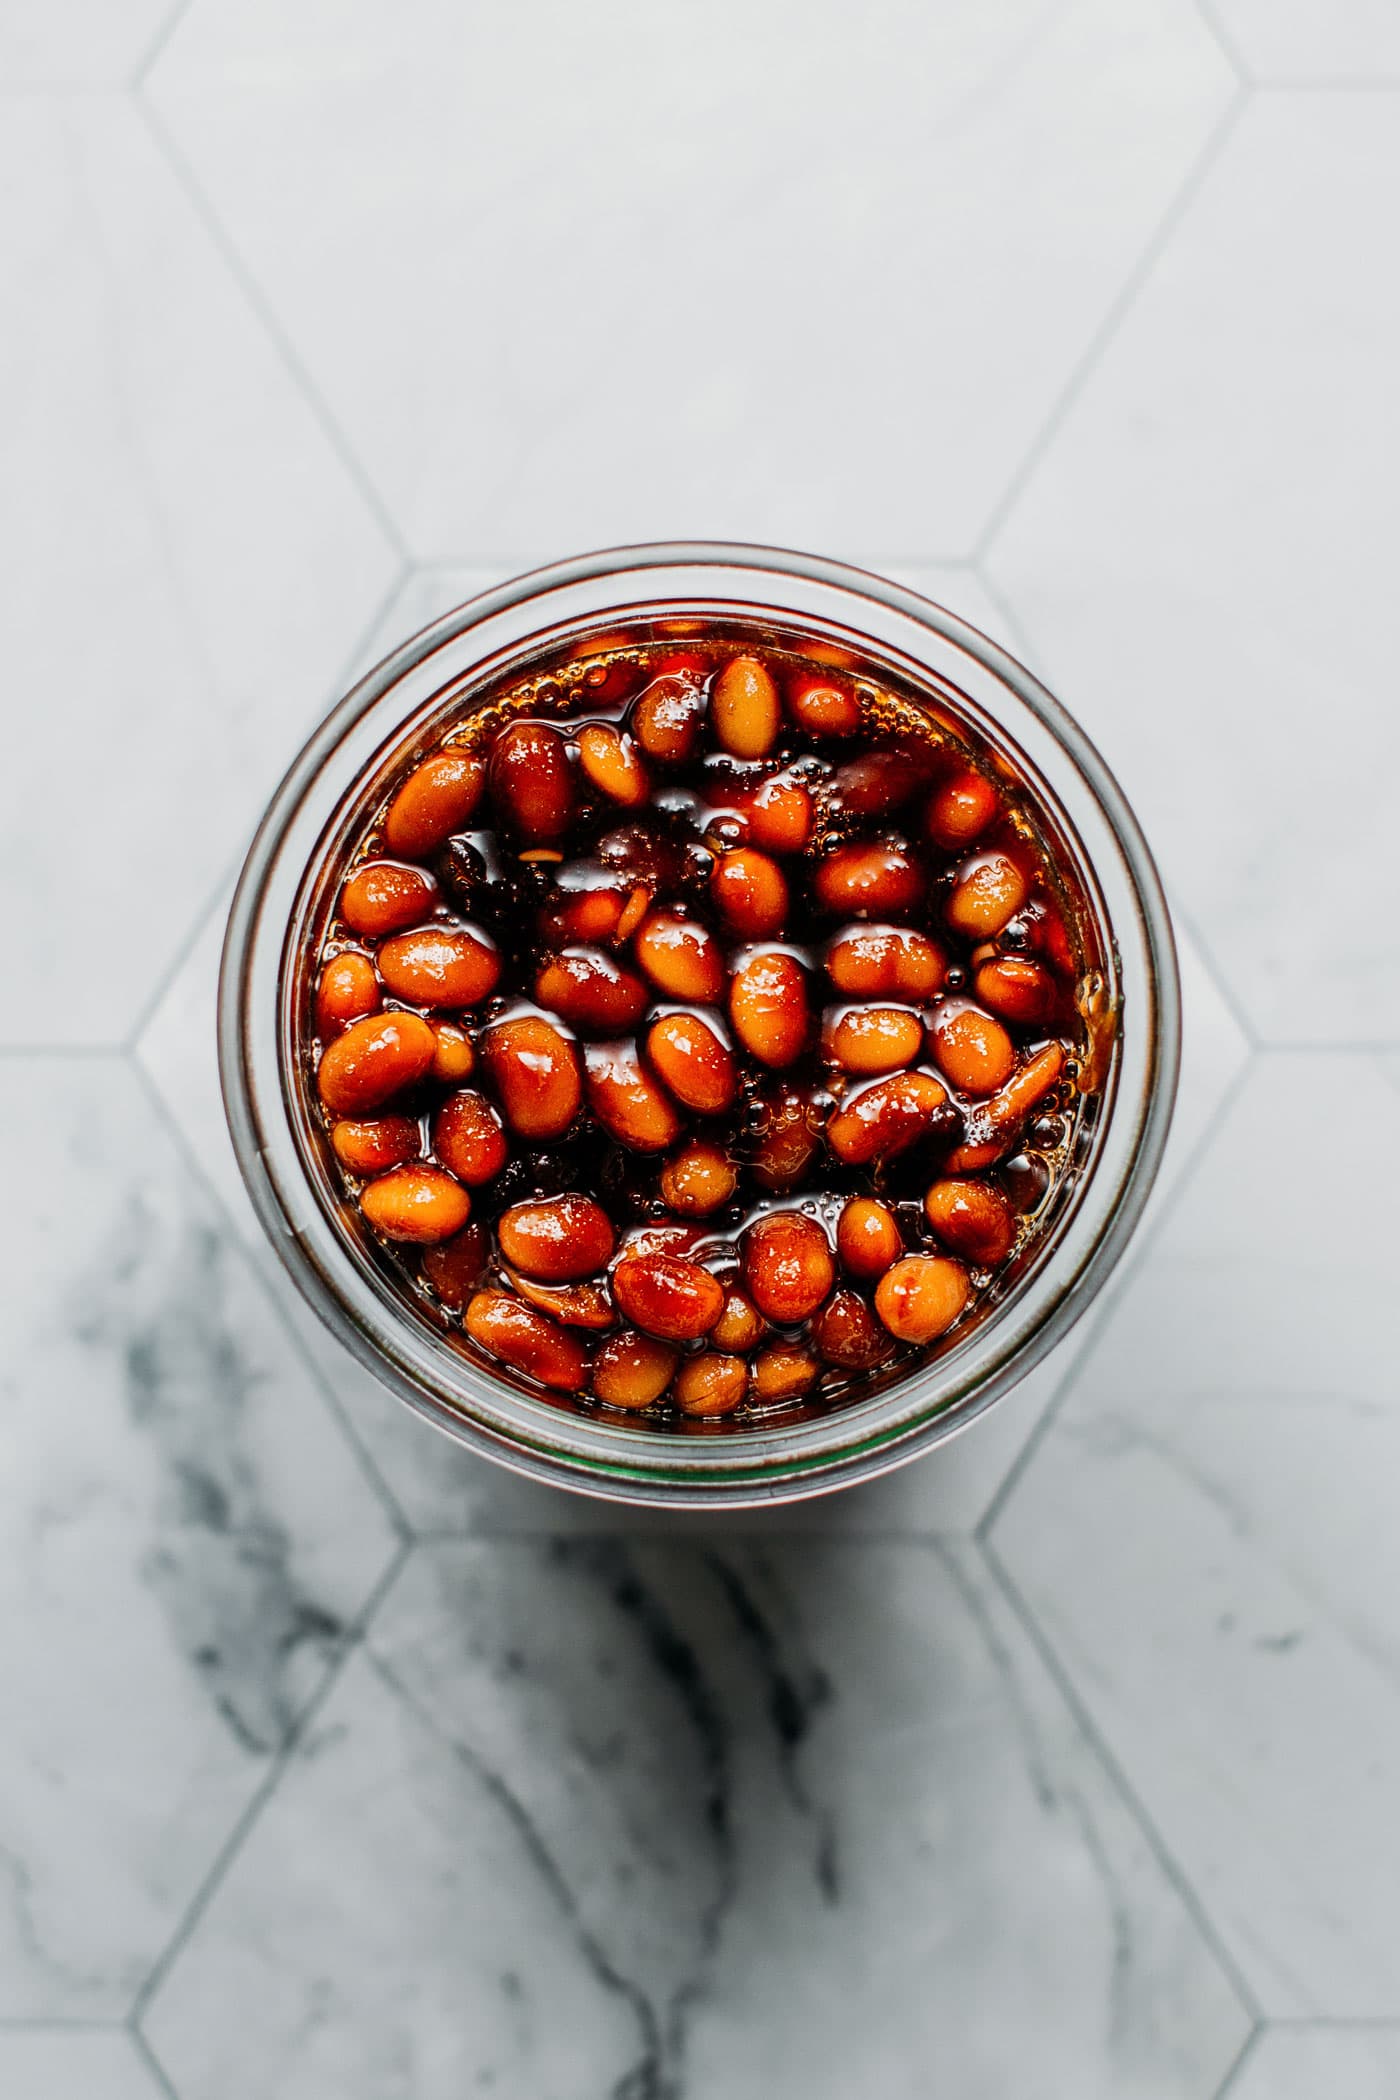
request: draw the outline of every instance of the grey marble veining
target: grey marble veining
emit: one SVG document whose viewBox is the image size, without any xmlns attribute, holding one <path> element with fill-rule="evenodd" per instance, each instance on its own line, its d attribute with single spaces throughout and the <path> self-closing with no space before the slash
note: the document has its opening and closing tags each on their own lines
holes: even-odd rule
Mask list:
<svg viewBox="0 0 1400 2100">
<path fill-rule="evenodd" d="M 151 2042 L 185 2100 L 219 2100 L 245 2090 L 431 2099 L 477 2090 L 564 2097 L 874 2091 L 893 2100 L 944 2090 L 979 2100 L 1027 2089 L 1099 2100 L 1209 2098 L 1247 2031 L 1247 2020 L 1172 1886 L 971 1547 L 734 1541 L 685 1547 L 598 1540 L 425 1545 L 407 1566 L 148 2013 Z"/>
<path fill-rule="evenodd" d="M 190 1181 L 133 1074 L 109 1060 L 8 1060 L 0 1118 L 8 1174 L 29 1196 L 3 1223 L 4 1298 L 0 1303 L 0 1389 L 5 1461 L 0 1473 L 0 1595 L 7 1719 L 0 1733 L 0 2016 L 123 2014 L 393 1552 L 392 1529 L 235 1242 Z"/>
<path fill-rule="evenodd" d="M 1372 1059 L 1281 1056 L 1258 1060 L 1155 1252 L 1128 1290 L 997 1525 L 993 1538 L 1265 2009 L 1278 2016 L 1386 2017 L 1400 1998 L 1400 1549 L 1393 1502 L 1400 1469 L 1400 1410 L 1388 1313 L 1396 1251 L 1391 1192 L 1400 1169 L 1400 1113 Z"/>
</svg>

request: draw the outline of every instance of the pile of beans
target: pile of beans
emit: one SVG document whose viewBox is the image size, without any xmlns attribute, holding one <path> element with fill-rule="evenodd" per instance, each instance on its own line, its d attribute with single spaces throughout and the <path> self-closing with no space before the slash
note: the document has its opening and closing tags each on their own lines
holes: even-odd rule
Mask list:
<svg viewBox="0 0 1400 2100">
<path fill-rule="evenodd" d="M 971 1321 L 1038 1229 L 1072 1152 L 1085 1043 L 1074 990 L 1085 969 L 1083 904 L 1048 856 L 1024 793 L 948 723 L 845 663 L 713 636 L 680 645 L 613 637 L 462 712 L 363 823 L 309 986 L 307 1072 L 342 1186 L 412 1298 L 497 1370 L 573 1403 L 679 1419 L 760 1416 L 839 1401 L 899 1375 Z"/>
</svg>

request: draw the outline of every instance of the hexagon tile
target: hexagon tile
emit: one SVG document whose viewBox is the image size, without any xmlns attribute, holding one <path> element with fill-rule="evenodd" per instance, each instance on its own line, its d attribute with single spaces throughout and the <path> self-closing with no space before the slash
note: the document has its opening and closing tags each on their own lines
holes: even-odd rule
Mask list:
<svg viewBox="0 0 1400 2100">
<path fill-rule="evenodd" d="M 1228 2086 L 1228 2100 L 1393 2100 L 1400 2091 L 1400 2026 L 1374 2029 L 1321 2028 L 1281 2029 L 1263 2034 L 1251 2051 L 1238 2077 Z"/>
<path fill-rule="evenodd" d="M 293 2091 L 299 2100 L 379 2100 L 390 2089 L 436 2100 L 482 2089 L 581 2100 L 600 2094 L 850 2092 L 995 2100 L 1029 2089 L 1084 2100 L 1211 2100 L 1249 2025 L 1178 1898 L 972 1549 L 770 1542 L 768 1549 L 500 1542 L 419 1548 L 295 1755 L 280 1787 L 150 2005 L 146 2031 L 183 2100 Z"/>
<path fill-rule="evenodd" d="M 1394 1189 L 1400 1179 L 1400 1102 L 1371 1058 L 1276 1055 L 1258 1058 L 1145 1265 L 1133 1279 L 996 1525 L 993 1542 L 1267 2015 L 1394 2017 L 1400 1991 L 1400 1536 L 1394 1520 L 1394 1483 L 1400 1475 L 1400 1407 L 1394 1373 Z"/>
<path fill-rule="evenodd" d="M 1400 13 L 1389 0 L 1210 0 L 1221 29 L 1257 81 L 1271 85 L 1349 83 L 1358 79 L 1400 86 Z"/>
<path fill-rule="evenodd" d="M 14 96 L 0 128 L 0 232 L 8 297 L 0 364 L 7 444 L 6 501 L 0 547 L 7 583 L 0 625 L 8 691 L 6 764 L 0 774 L 0 877 L 43 905 L 8 917 L 0 1042 L 114 1042 L 125 1036 L 296 743 L 365 617 L 396 571 L 396 557 L 134 108 L 113 98 Z M 120 929 L 120 938 L 93 936 L 96 913 Z"/>
<path fill-rule="evenodd" d="M 0 1337 L 6 1720 L 0 1753 L 0 2019 L 122 2016 L 396 1549 L 391 1527 L 230 1237 L 191 1182 L 129 1068 L 114 1059 L 8 1058 L 2 1117 L 7 1174 L 27 1199 L 5 1209 Z"/>
<path fill-rule="evenodd" d="M 1400 971 L 1384 966 L 1379 948 L 1400 915 L 1400 857 L 1394 850 L 1393 781 L 1400 764 L 1400 712 L 1379 699 L 1394 687 L 1393 638 L 1376 608 L 1388 603 L 1400 526 L 1400 486 L 1388 443 L 1400 346 L 1400 276 L 1375 264 L 1390 245 L 1400 168 L 1400 103 L 1385 94 L 1262 95 L 1251 102 L 990 550 L 990 564 L 1047 663 L 1053 680 L 1119 771 L 1165 868 L 1259 1034 L 1277 1043 L 1367 1042 L 1400 1038 Z"/>
<path fill-rule="evenodd" d="M 71 2028 L 0 2028 L 0 2090 L 8 2100 L 160 2100 L 169 2093 L 144 2060 L 132 2035 L 119 2030 Z"/>
<path fill-rule="evenodd" d="M 156 43 L 181 0 L 9 0 L 0 16 L 0 88 L 42 90 L 120 86 L 134 74 Z"/>
<path fill-rule="evenodd" d="M 1190 0 L 949 0 L 925 9 L 885 0 L 854 10 L 836 0 L 717 0 L 700 12 L 613 0 L 604 7 L 463 8 L 452 0 L 339 0 L 290 11 L 276 0 L 203 0 L 180 22 L 146 89 L 420 559 L 689 535 L 948 556 L 967 552 L 1234 93 L 1233 74 Z"/>
</svg>

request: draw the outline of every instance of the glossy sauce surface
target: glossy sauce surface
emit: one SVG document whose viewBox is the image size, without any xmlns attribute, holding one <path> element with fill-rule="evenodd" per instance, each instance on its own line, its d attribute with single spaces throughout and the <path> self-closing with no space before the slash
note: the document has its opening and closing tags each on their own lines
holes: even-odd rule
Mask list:
<svg viewBox="0 0 1400 2100">
<path fill-rule="evenodd" d="M 567 1405 L 710 1429 L 842 1404 L 953 1344 L 1014 1281 L 1064 1189 L 1106 1052 L 1101 1030 L 1090 1053 L 1095 930 L 1031 800 L 939 697 L 936 711 L 858 666 L 719 633 L 669 642 L 606 637 L 466 708 L 363 815 L 307 989 L 305 1072 L 334 1177 L 411 1303 L 496 1372 Z"/>
</svg>

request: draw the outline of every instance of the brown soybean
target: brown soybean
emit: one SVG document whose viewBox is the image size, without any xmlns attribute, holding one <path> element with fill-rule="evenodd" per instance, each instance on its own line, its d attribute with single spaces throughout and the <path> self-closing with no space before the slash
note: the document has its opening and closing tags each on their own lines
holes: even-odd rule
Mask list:
<svg viewBox="0 0 1400 2100">
<path fill-rule="evenodd" d="M 867 1282 L 881 1275 L 904 1253 L 902 1236 L 893 1212 L 884 1204 L 872 1198 L 854 1197 L 844 1207 L 837 1225 L 837 1248 L 842 1264 L 850 1275 Z"/>
<path fill-rule="evenodd" d="M 744 791 L 741 797 L 741 808 L 748 822 L 750 843 L 768 853 L 793 854 L 802 852 L 808 843 L 813 823 L 813 804 L 810 792 L 804 783 L 790 775 L 776 774 L 770 776 L 755 789 Z"/>
<path fill-rule="evenodd" d="M 416 1005 L 455 1008 L 473 1005 L 489 996 L 500 979 L 501 961 L 494 940 L 479 929 L 430 926 L 386 940 L 378 952 L 378 967 L 390 995 Z"/>
<path fill-rule="evenodd" d="M 390 803 L 384 825 L 385 842 L 390 852 L 408 859 L 425 859 L 468 822 L 480 800 L 485 781 L 485 765 L 477 753 L 451 747 L 427 757 L 411 772 Z"/>
<path fill-rule="evenodd" d="M 690 674 L 664 675 L 652 682 L 636 701 L 631 720 L 632 732 L 642 751 L 662 765 L 682 765 L 692 756 L 698 744 L 705 714 L 704 693 Z"/>
<path fill-rule="evenodd" d="M 796 958 L 782 951 L 769 951 L 750 956 L 736 970 L 730 987 L 730 1013 L 735 1029 L 746 1048 L 765 1065 L 778 1068 L 794 1061 L 806 1047 L 810 1026 L 805 974 Z"/>
<path fill-rule="evenodd" d="M 966 1271 L 959 1262 L 939 1257 L 909 1256 L 892 1266 L 877 1286 L 875 1302 L 877 1314 L 898 1341 L 921 1346 L 939 1337 L 953 1325 L 966 1305 L 971 1291 Z"/>
<path fill-rule="evenodd" d="M 808 1319 L 832 1288 L 835 1272 L 829 1242 L 820 1224 L 798 1211 L 773 1212 L 757 1221 L 745 1234 L 742 1250 L 746 1286 L 759 1312 L 777 1324 L 790 1325 Z"/>
<path fill-rule="evenodd" d="M 587 1281 L 561 1286 L 544 1285 L 507 1266 L 506 1275 L 514 1290 L 529 1303 L 566 1326 L 575 1326 L 592 1331 L 605 1331 L 615 1325 L 615 1314 L 606 1290 L 602 1285 Z"/>
<path fill-rule="evenodd" d="M 499 734 L 492 753 L 490 773 L 492 796 L 499 813 L 521 839 L 532 845 L 553 843 L 567 831 L 574 808 L 573 779 L 564 738 L 547 723 L 521 722 L 508 726 Z"/>
<path fill-rule="evenodd" d="M 640 966 L 658 990 L 670 997 L 702 1005 L 716 1004 L 726 984 L 723 960 L 713 935 L 701 924 L 673 911 L 657 910 L 648 913 L 636 933 L 636 954 Z"/>
<path fill-rule="evenodd" d="M 677 1404 L 685 1414 L 712 1416 L 732 1413 L 744 1398 L 748 1383 L 748 1365 L 741 1357 L 705 1352 L 683 1359 L 675 1375 L 673 1391 Z"/>
<path fill-rule="evenodd" d="M 439 1159 L 462 1181 L 472 1187 L 483 1185 L 501 1171 L 510 1153 L 501 1120 L 493 1105 L 480 1093 L 466 1087 L 448 1098 L 436 1115 L 432 1129 L 433 1148 Z"/>
<path fill-rule="evenodd" d="M 827 1125 L 827 1140 L 834 1154 L 848 1165 L 866 1165 L 875 1160 L 885 1160 L 914 1144 L 929 1128 L 936 1112 L 947 1100 L 946 1089 L 928 1074 L 908 1071 L 874 1083 L 848 1099 Z"/>
<path fill-rule="evenodd" d="M 587 1101 L 595 1117 L 618 1143 L 636 1151 L 649 1153 L 667 1149 L 681 1133 L 681 1121 L 666 1092 L 643 1066 L 631 1042 L 619 1041 L 587 1045 L 585 1051 Z"/>
<path fill-rule="evenodd" d="M 582 1081 L 575 1047 L 547 1021 L 529 1016 L 497 1024 L 487 1031 L 481 1044 L 483 1065 L 499 1099 L 508 1125 L 519 1135 L 533 1140 L 560 1137 L 571 1123 L 582 1101 Z"/>
<path fill-rule="evenodd" d="M 613 1276 L 614 1296 L 625 1317 L 648 1333 L 670 1341 L 692 1341 L 706 1335 L 717 1322 L 724 1307 L 724 1291 L 718 1280 L 699 1264 L 680 1256 L 661 1253 L 646 1255 L 629 1255 L 618 1263 Z"/>
<path fill-rule="evenodd" d="M 739 1087 L 734 1057 L 715 1026 L 694 1013 L 664 1016 L 652 1025 L 647 1038 L 647 1053 L 651 1063 L 671 1094 L 685 1107 L 699 1114 L 721 1114 L 731 1107 Z"/>
<path fill-rule="evenodd" d="M 716 1348 L 728 1353 L 746 1353 L 757 1347 L 769 1330 L 768 1325 L 746 1293 L 737 1286 L 731 1285 L 726 1291 L 722 1313 L 708 1337 Z"/>
<path fill-rule="evenodd" d="M 714 865 L 710 886 L 717 910 L 732 934 L 740 940 L 768 939 L 780 933 L 786 921 L 789 904 L 788 884 L 778 864 L 763 852 L 741 849 L 722 854 Z"/>
<path fill-rule="evenodd" d="M 943 985 L 947 966 L 942 951 L 925 935 L 904 927 L 847 928 L 833 940 L 826 954 L 826 969 L 836 989 L 851 996 L 871 998 L 899 998 L 919 1002 L 931 999 Z"/>
<path fill-rule="evenodd" d="M 1023 1026 L 1045 1025 L 1053 1017 L 1058 1001 L 1057 987 L 1048 970 L 1032 959 L 1016 956 L 996 956 L 982 964 L 976 972 L 974 987 L 978 1001 L 1006 1021 Z"/>
<path fill-rule="evenodd" d="M 967 938 L 988 939 L 1000 933 L 1025 902 L 1029 890 L 1020 869 L 1005 854 L 993 851 L 982 854 L 962 864 L 943 913 L 948 927 Z"/>
<path fill-rule="evenodd" d="M 334 1124 L 330 1132 L 332 1148 L 341 1164 L 350 1172 L 363 1176 L 378 1174 L 417 1156 L 421 1153 L 421 1133 L 417 1120 L 403 1115 L 367 1120 L 342 1119 Z"/>
<path fill-rule="evenodd" d="M 816 895 L 825 909 L 849 918 L 900 918 L 917 910 L 923 898 L 924 878 L 912 856 L 901 846 L 876 843 L 854 843 L 836 848 L 818 867 L 815 882 Z"/>
<path fill-rule="evenodd" d="M 599 1346 L 593 1361 L 592 1390 L 595 1396 L 610 1406 L 631 1410 L 650 1408 L 669 1386 L 678 1360 L 677 1352 L 652 1336 L 632 1330 L 611 1337 Z"/>
<path fill-rule="evenodd" d="M 638 807 L 646 802 L 651 790 L 651 781 L 645 764 L 631 736 L 609 724 L 590 724 L 581 731 L 578 740 L 580 762 L 589 781 L 597 790 L 624 807 Z"/>
<path fill-rule="evenodd" d="M 733 1200 L 737 1185 L 737 1171 L 728 1154 L 718 1145 L 702 1139 L 693 1139 L 663 1164 L 659 1184 L 662 1198 L 671 1209 L 688 1216 L 705 1216 Z"/>
<path fill-rule="evenodd" d="M 616 1242 L 612 1224 L 600 1205 L 587 1195 L 571 1192 L 547 1199 L 513 1205 L 500 1218 L 497 1229 L 502 1254 L 511 1265 L 533 1280 L 554 1284 L 578 1281 L 601 1270 L 612 1256 Z"/>
<path fill-rule="evenodd" d="M 322 974 L 315 999 L 315 1020 L 317 1035 L 327 1042 L 355 1021 L 376 1011 L 382 1003 L 377 974 L 370 959 L 357 951 L 345 951 L 328 962 Z"/>
<path fill-rule="evenodd" d="M 866 1007 L 845 1011 L 830 1032 L 830 1052 L 849 1073 L 875 1075 L 907 1067 L 918 1057 L 923 1046 L 924 1030 L 919 1018 L 903 1008 Z"/>
<path fill-rule="evenodd" d="M 823 1124 L 823 1113 L 808 1092 L 781 1084 L 769 1091 L 760 1102 L 756 1140 L 750 1165 L 753 1178 L 760 1187 L 776 1194 L 798 1185 L 807 1172 L 820 1147 Z"/>
<path fill-rule="evenodd" d="M 982 1181 L 950 1177 L 932 1184 L 925 1198 L 925 1213 L 938 1238 L 953 1251 L 983 1268 L 995 1266 L 1007 1257 L 1016 1236 L 1016 1216 L 1002 1192 Z"/>
<path fill-rule="evenodd" d="M 967 1002 L 948 1001 L 936 1013 L 931 1030 L 934 1058 L 949 1083 L 961 1092 L 975 1096 L 992 1094 L 1006 1082 L 1015 1067 L 1016 1055 L 1012 1040 L 1001 1023 Z"/>
<path fill-rule="evenodd" d="M 422 1078 L 432 1064 L 437 1043 L 430 1025 L 417 1014 L 394 1011 L 368 1016 L 353 1023 L 326 1048 L 317 1071 L 317 1087 L 325 1107 L 337 1115 L 362 1117 Z"/>
<path fill-rule="evenodd" d="M 984 777 L 972 770 L 956 772 L 933 792 L 928 805 L 926 827 L 929 838 L 946 852 L 964 850 L 986 830 L 998 813 L 1000 801 L 996 791 Z"/>
<path fill-rule="evenodd" d="M 820 1362 L 810 1349 L 799 1343 L 778 1343 L 760 1352 L 753 1360 L 751 1377 L 753 1398 L 760 1407 L 772 1407 L 802 1399 L 811 1389 L 821 1374 Z"/>
<path fill-rule="evenodd" d="M 489 1239 L 479 1225 L 473 1223 L 450 1239 L 426 1247 L 421 1258 L 421 1272 L 439 1301 L 450 1310 L 461 1312 L 487 1270 L 489 1258 Z"/>
<path fill-rule="evenodd" d="M 647 989 L 639 978 L 624 969 L 600 947 L 577 946 L 554 956 L 539 972 L 534 987 L 536 1002 L 563 1017 L 573 1027 L 588 1034 L 615 1035 L 628 1031 L 639 1022 L 649 1002 Z"/>
<path fill-rule="evenodd" d="M 357 933 L 378 939 L 428 917 L 438 900 L 438 888 L 434 878 L 422 869 L 382 859 L 363 864 L 346 884 L 340 898 L 340 915 Z"/>
<path fill-rule="evenodd" d="M 432 1023 L 436 1045 L 434 1057 L 430 1071 L 432 1079 L 454 1087 L 470 1077 L 475 1065 L 475 1051 L 470 1036 L 459 1025 L 435 1019 Z"/>
<path fill-rule="evenodd" d="M 497 1290 L 478 1293 L 467 1306 L 464 1324 L 469 1337 L 495 1358 L 550 1388 L 573 1393 L 583 1390 L 589 1363 L 584 1349 L 577 1339 L 544 1314 Z"/>
<path fill-rule="evenodd" d="M 740 655 L 726 664 L 717 677 L 711 704 L 711 721 L 717 738 L 730 751 L 742 758 L 755 759 L 765 756 L 778 734 L 781 716 L 777 690 L 769 670 L 758 658 Z"/>
<path fill-rule="evenodd" d="M 819 676 L 804 675 L 797 678 L 788 689 L 788 709 L 798 727 L 814 738 L 840 738 L 852 735 L 861 727 L 861 705 L 852 693 Z"/>
<path fill-rule="evenodd" d="M 876 1367 L 891 1356 L 894 1344 L 889 1333 L 875 1317 L 863 1298 L 851 1290 L 843 1289 L 836 1292 L 821 1309 L 813 1323 L 813 1336 L 819 1351 L 826 1361 L 847 1370 L 863 1370 Z"/>
<path fill-rule="evenodd" d="M 428 1164 L 400 1165 L 368 1185 L 361 1196 L 361 1209 L 368 1223 L 393 1240 L 427 1244 L 452 1238 L 466 1224 L 471 1208 L 469 1193 L 450 1175 Z"/>
</svg>

